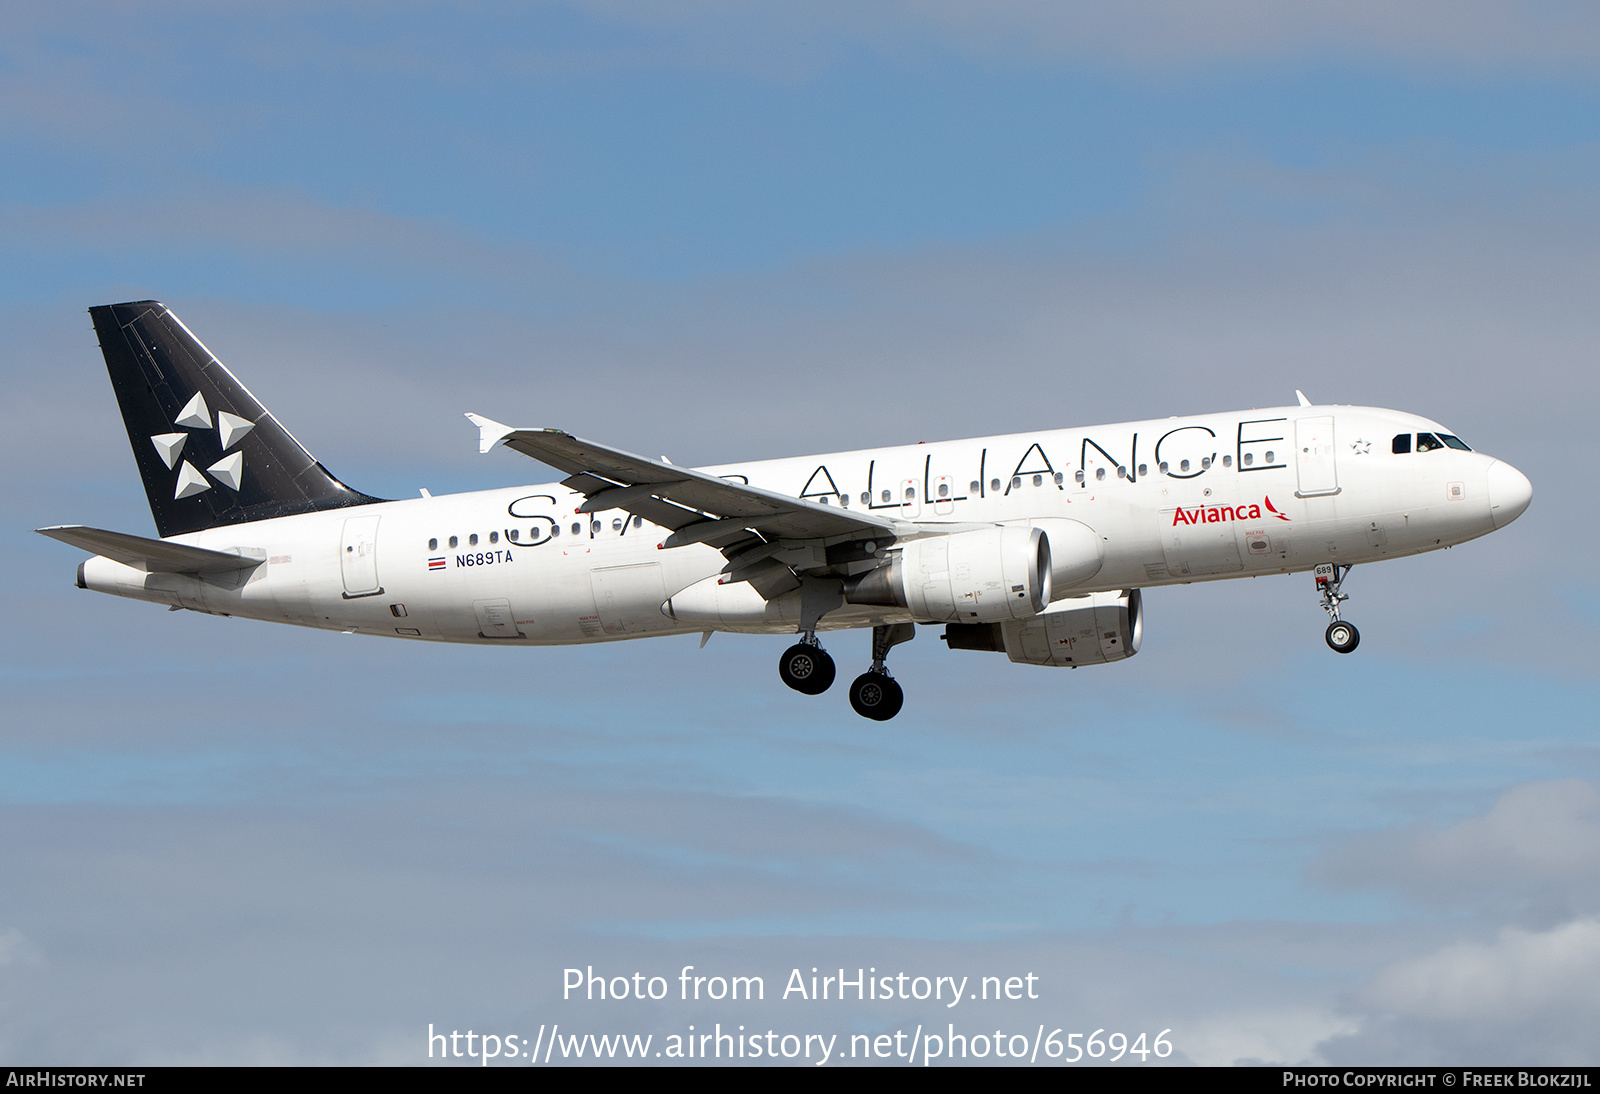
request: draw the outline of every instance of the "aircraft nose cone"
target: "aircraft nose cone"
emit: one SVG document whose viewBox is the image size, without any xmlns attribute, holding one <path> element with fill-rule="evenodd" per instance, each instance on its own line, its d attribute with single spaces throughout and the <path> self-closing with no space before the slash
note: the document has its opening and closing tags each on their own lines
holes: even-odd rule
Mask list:
<svg viewBox="0 0 1600 1094">
<path fill-rule="evenodd" d="M 1490 505 L 1492 522 L 1497 529 L 1505 526 L 1521 515 L 1530 504 L 1533 492 L 1530 480 L 1519 471 L 1508 464 L 1497 460 L 1489 468 L 1487 474 L 1487 489 Z"/>
</svg>

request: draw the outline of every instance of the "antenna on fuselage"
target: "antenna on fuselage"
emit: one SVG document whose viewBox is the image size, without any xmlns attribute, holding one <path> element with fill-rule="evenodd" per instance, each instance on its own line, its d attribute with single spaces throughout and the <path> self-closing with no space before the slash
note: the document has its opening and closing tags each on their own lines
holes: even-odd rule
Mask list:
<svg viewBox="0 0 1600 1094">
<path fill-rule="evenodd" d="M 1313 406 L 1312 402 L 1307 398 L 1303 392 L 1296 388 L 1295 393 L 1299 406 Z"/>
</svg>

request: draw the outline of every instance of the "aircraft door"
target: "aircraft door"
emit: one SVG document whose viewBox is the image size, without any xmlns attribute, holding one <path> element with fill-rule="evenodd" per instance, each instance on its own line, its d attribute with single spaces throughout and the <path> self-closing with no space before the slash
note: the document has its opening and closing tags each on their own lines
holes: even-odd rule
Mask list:
<svg viewBox="0 0 1600 1094">
<path fill-rule="evenodd" d="M 1296 419 L 1296 461 L 1298 476 L 1297 496 L 1304 497 L 1337 494 L 1339 490 L 1336 472 L 1334 440 L 1334 418 L 1330 416 Z"/>
<path fill-rule="evenodd" d="M 667 598 L 661 566 L 658 562 L 623 566 L 599 568 L 590 571 L 594 598 L 602 629 L 606 635 L 633 634 L 670 628 L 670 622 L 660 608 Z"/>
<path fill-rule="evenodd" d="M 379 585 L 376 561 L 376 535 L 380 516 L 359 516 L 347 518 L 343 524 L 340 554 L 344 599 L 351 599 L 381 594 L 385 590 Z"/>
<path fill-rule="evenodd" d="M 909 479 L 901 481 L 899 490 L 900 516 L 904 519 L 915 519 L 921 514 L 921 500 L 919 494 L 919 485 L 916 480 Z"/>
</svg>

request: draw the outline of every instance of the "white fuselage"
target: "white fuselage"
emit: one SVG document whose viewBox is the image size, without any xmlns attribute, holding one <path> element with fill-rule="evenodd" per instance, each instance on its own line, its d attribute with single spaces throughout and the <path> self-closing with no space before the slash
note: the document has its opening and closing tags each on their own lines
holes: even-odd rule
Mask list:
<svg viewBox="0 0 1600 1094">
<path fill-rule="evenodd" d="M 892 518 L 934 533 L 941 525 L 1004 524 L 1063 517 L 1091 528 L 1103 543 L 1103 561 L 1094 576 L 1054 596 L 1309 570 L 1321 563 L 1356 564 L 1447 547 L 1486 534 L 1521 514 L 1528 496 L 1495 483 L 1527 480 L 1485 454 L 1451 448 L 1396 454 L 1391 443 L 1396 434 L 1445 433 L 1435 422 L 1393 411 L 1361 407 L 1297 406 L 771 460 L 704 469 L 767 490 Z M 96 556 L 81 570 L 84 587 L 203 611 L 347 631 L 441 641 L 565 644 L 717 629 L 793 633 L 795 621 L 749 593 L 715 621 L 673 619 L 668 599 L 715 577 L 728 564 L 722 552 L 702 544 L 662 549 L 668 532 L 621 511 L 579 514 L 584 495 L 550 484 L 390 502 L 228 526 L 173 538 L 177 542 L 223 551 L 265 552 L 266 562 L 247 572 L 215 578 L 149 573 Z M 911 620 L 902 609 L 847 605 L 823 617 L 822 629 Z"/>
</svg>

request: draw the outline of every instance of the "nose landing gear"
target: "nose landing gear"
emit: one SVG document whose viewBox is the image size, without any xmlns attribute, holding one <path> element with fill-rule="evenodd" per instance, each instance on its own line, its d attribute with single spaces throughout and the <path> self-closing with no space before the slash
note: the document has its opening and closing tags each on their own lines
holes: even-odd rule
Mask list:
<svg viewBox="0 0 1600 1094">
<path fill-rule="evenodd" d="M 1342 620 L 1339 605 L 1349 597 L 1341 591 L 1342 582 L 1353 567 L 1336 563 L 1326 563 L 1317 565 L 1314 572 L 1316 586 L 1321 598 L 1321 606 L 1329 614 L 1331 621 L 1325 633 L 1325 639 L 1329 647 L 1338 653 L 1345 654 L 1352 652 L 1357 648 L 1361 637 L 1355 625 Z"/>
<path fill-rule="evenodd" d="M 889 649 L 916 636 L 913 624 L 878 625 L 873 628 L 873 661 L 868 671 L 855 679 L 850 686 L 849 697 L 852 708 L 862 717 L 885 722 L 897 715 L 903 706 L 904 694 L 900 686 L 888 673 L 885 662 Z"/>
</svg>

